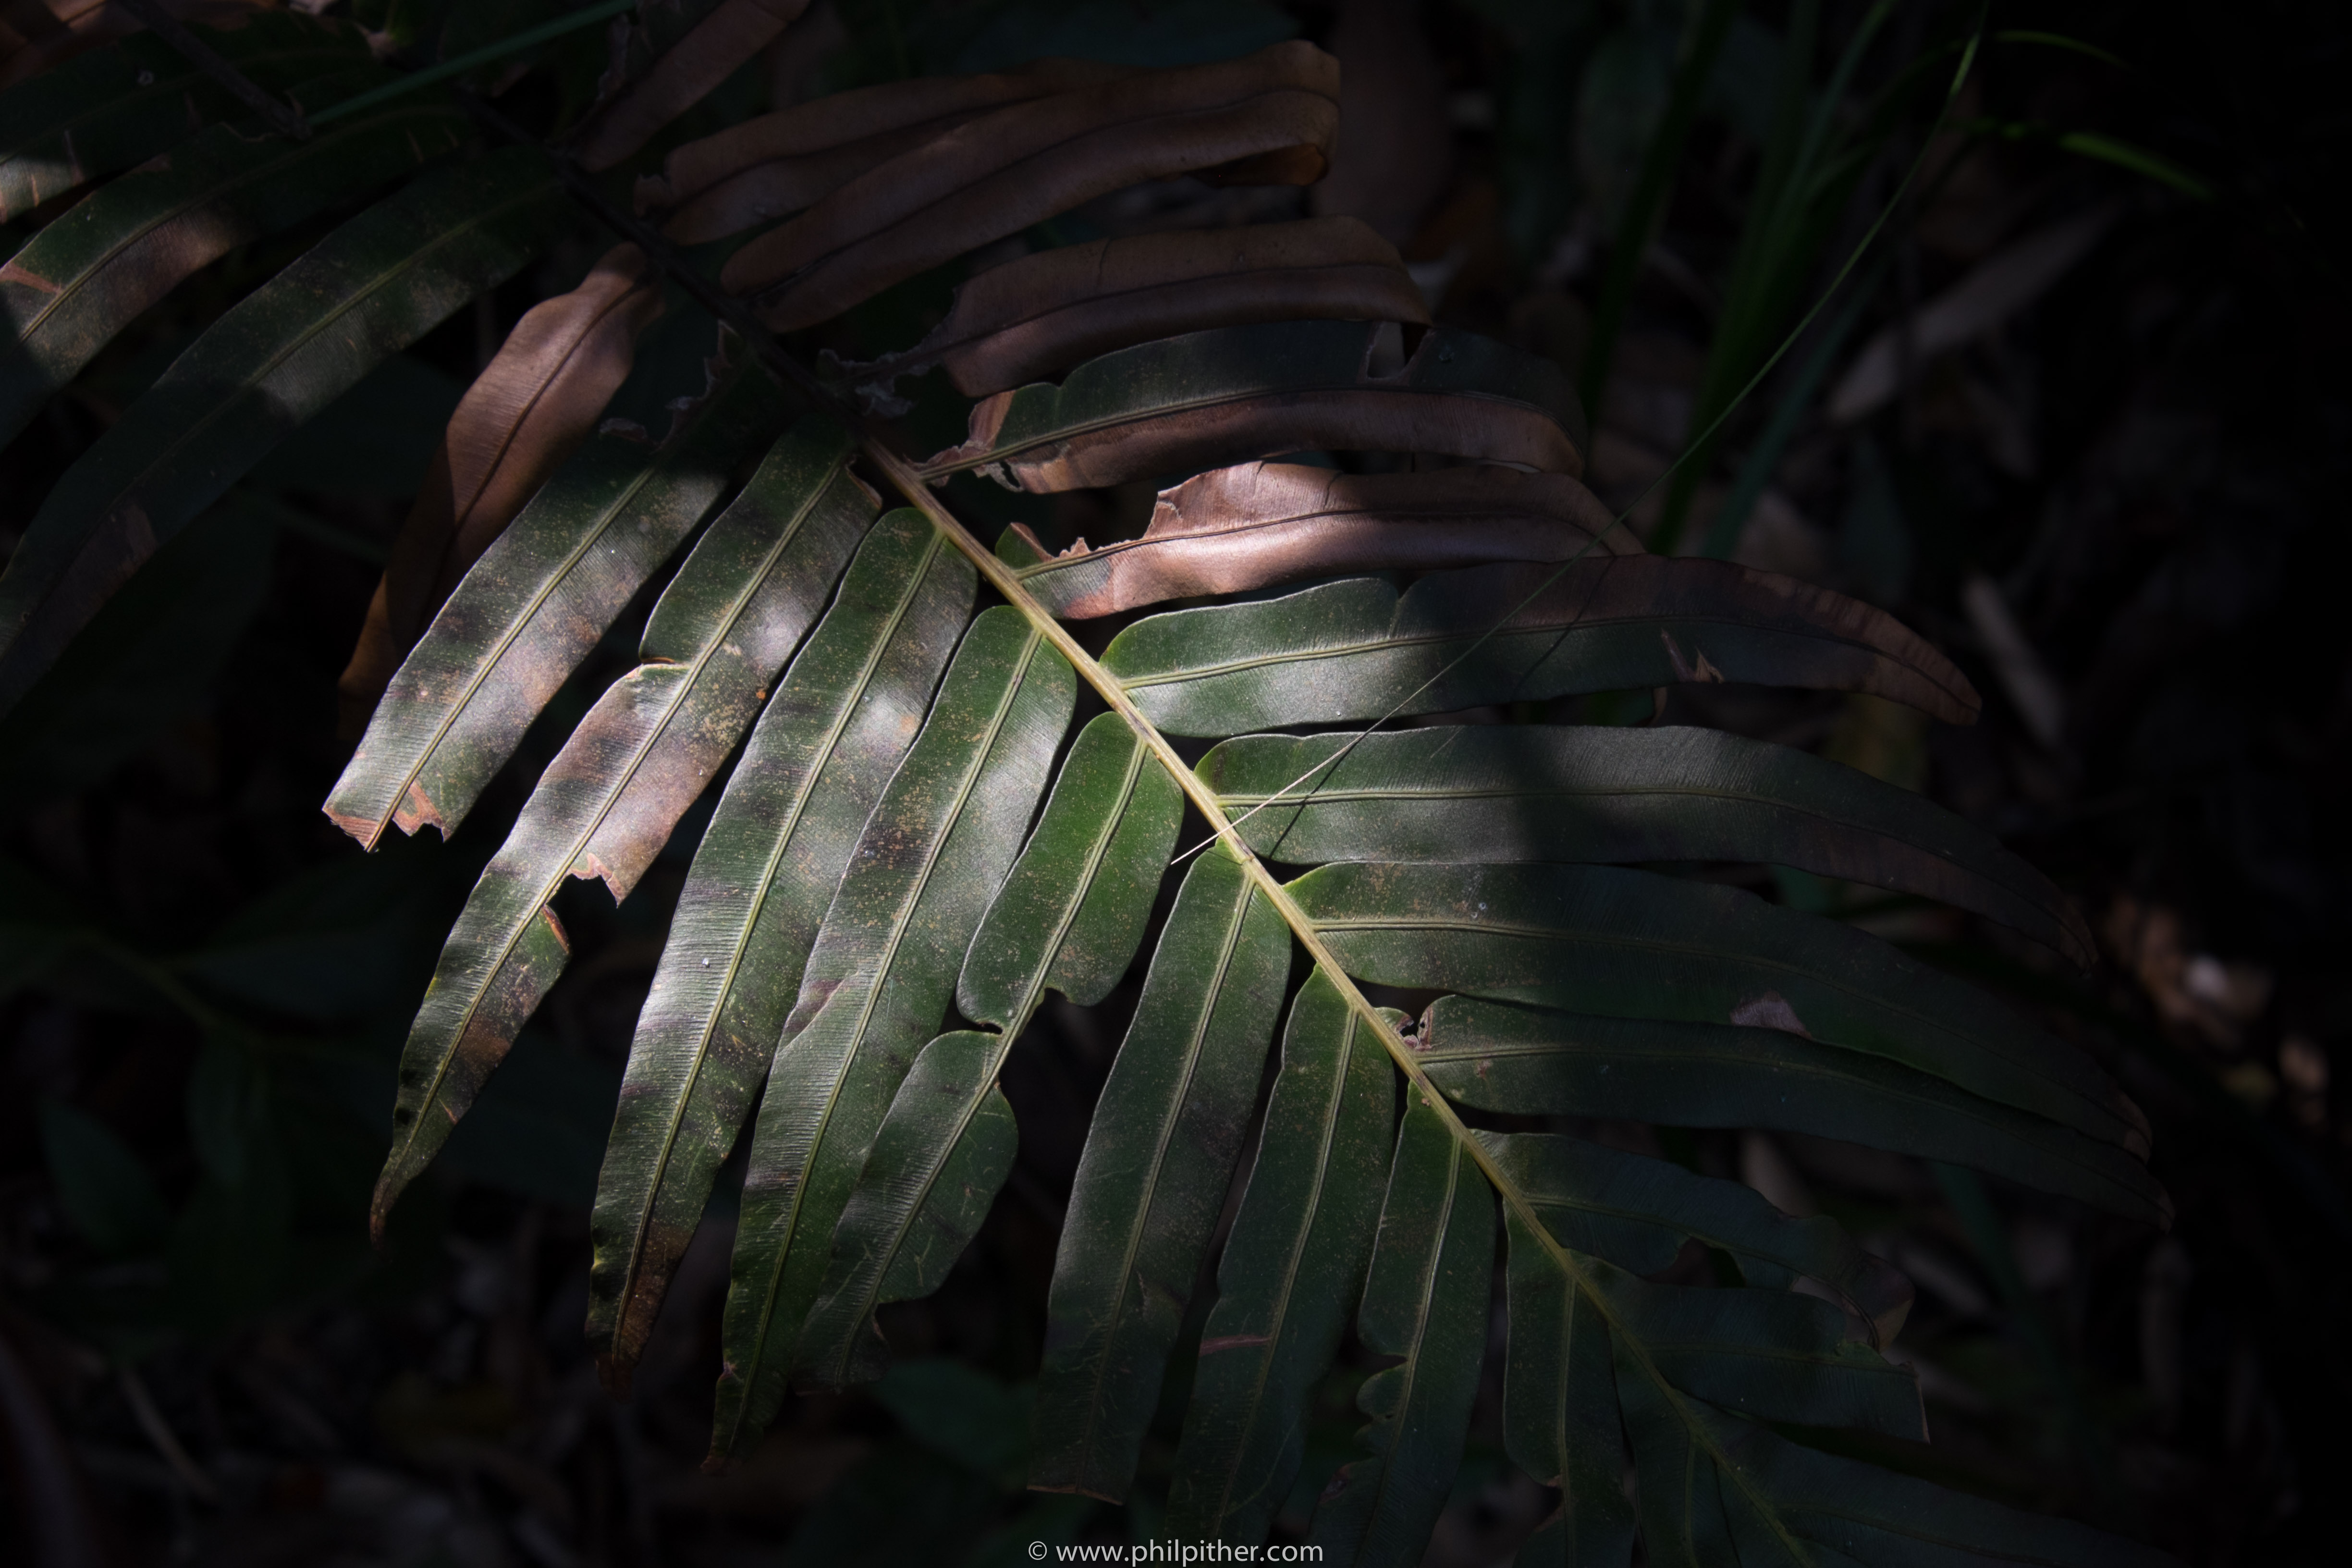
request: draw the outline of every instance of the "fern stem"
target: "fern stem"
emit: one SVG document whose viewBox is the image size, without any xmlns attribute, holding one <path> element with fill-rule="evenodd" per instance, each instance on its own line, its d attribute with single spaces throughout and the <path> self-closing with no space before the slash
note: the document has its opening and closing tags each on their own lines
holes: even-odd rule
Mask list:
<svg viewBox="0 0 2352 1568">
<path fill-rule="evenodd" d="M 1270 903 L 1355 1015 L 1374 1031 L 1391 1060 L 1560 1272 L 1591 1301 L 1610 1327 L 1613 1342 L 1622 1346 L 1675 1410 L 1687 1412 L 1684 1397 L 1665 1378 L 1637 1337 L 1629 1333 L 1569 1250 L 1553 1237 L 1526 1193 L 1507 1175 L 1429 1077 L 1415 1051 L 1348 974 L 1309 916 L 1240 838 L 1218 797 L 1135 704 L 1123 687 L 1024 586 L 1016 574 L 974 537 L 933 493 L 914 466 L 870 433 L 862 441 L 868 459 L 948 542 L 971 561 L 984 581 L 1024 616 L 1121 719 L 1166 771 L 1239 863 L 1249 883 Z M 1701 1421 L 1685 1414 L 1691 1438 L 1756 1499 L 1759 1517 L 1770 1520 L 1793 1556 L 1801 1548 Z"/>
</svg>

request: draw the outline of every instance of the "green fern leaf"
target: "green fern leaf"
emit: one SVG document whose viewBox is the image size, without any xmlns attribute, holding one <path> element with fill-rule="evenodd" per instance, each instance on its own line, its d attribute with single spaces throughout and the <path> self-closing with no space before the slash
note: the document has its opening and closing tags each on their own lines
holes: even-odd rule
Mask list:
<svg viewBox="0 0 2352 1568">
<path fill-rule="evenodd" d="M 2032 1028 L 1984 994 L 1929 969 L 1861 931 L 1727 888 L 1610 867 L 1334 865 L 1298 879 L 1294 893 L 1353 973 L 1376 982 L 1624 1016 L 1765 1025 L 1887 1058 L 2138 1153 L 2146 1149 L 2146 1118 L 2082 1051 Z"/>
<path fill-rule="evenodd" d="M 1239 1153 L 1282 998 L 1289 955 L 1281 923 L 1229 856 L 1219 848 L 1200 856 L 1187 875 L 1149 969 L 1134 1020 L 1097 1104 L 1063 1228 L 1049 1302 L 1030 1479 L 1032 1488 L 1123 1499 L 1196 1276 Z"/>
<path fill-rule="evenodd" d="M 1873 692 L 1960 722 L 1973 719 L 1979 700 L 1962 674 L 1893 618 L 1838 595 L 1718 562 L 1641 556 L 1587 561 L 1564 570 L 1503 564 L 1429 574 L 1402 595 L 1386 581 L 1360 577 L 1314 587 L 1276 599 L 1160 614 L 1121 631 L 1101 660 L 1153 722 L 1175 734 L 1223 736 L 1255 729 L 1383 719 L 1403 699 L 1418 712 L 1717 679 Z"/>
<path fill-rule="evenodd" d="M 1410 1099 L 1400 1131 L 1357 1330 L 1368 1350 L 1403 1360 L 1372 1375 L 1358 1394 L 1359 1408 L 1372 1420 L 1359 1436 L 1370 1455 L 1343 1466 L 1318 1500 L 1308 1542 L 1323 1547 L 1324 1559 L 1370 1568 L 1417 1563 L 1459 1467 L 1486 1345 L 1494 1256 L 1495 1199 L 1468 1151 L 1424 1102 Z"/>
<path fill-rule="evenodd" d="M 781 1401 L 795 1342 L 826 1276 L 831 1237 L 898 1085 L 947 1008 L 963 954 L 1039 798 L 1076 695 L 1071 668 L 1016 611 L 1003 606 L 982 614 L 965 636 L 924 727 L 863 830 L 806 963 L 799 998 L 786 1022 L 755 1128 L 725 1319 L 726 1371 L 720 1379 L 715 1450 L 740 1451 L 763 1428 Z"/>
<path fill-rule="evenodd" d="M 652 613 L 637 668 L 605 691 L 543 774 L 505 844 L 485 870 L 452 931 L 403 1052 L 394 1142 L 371 1211 L 379 1235 L 397 1194 L 436 1153 L 556 978 L 568 950 L 551 902 L 566 879 L 599 877 L 616 900 L 625 897 L 754 716 L 766 689 L 813 622 L 877 511 L 872 494 L 845 468 L 851 448 L 845 431 L 822 418 L 804 421 L 775 446 L 744 489 L 705 535 Z"/>
<path fill-rule="evenodd" d="M 714 360 L 710 384 L 652 453 L 626 432 L 593 436 L 488 549 L 400 667 L 323 809 L 331 819 L 371 850 L 392 824 L 411 834 L 431 825 L 446 838 L 458 827 L 541 710 L 723 494 L 727 473 L 767 438 L 782 408 L 773 380 L 740 358 L 732 365 Z"/>
<path fill-rule="evenodd" d="M 1294 1001 L 1257 1156 L 1219 1268 L 1218 1299 L 1204 1329 L 1169 1500 L 1167 1527 L 1172 1536 L 1244 1545 L 1263 1542 L 1302 1464 L 1307 1411 L 1317 1381 L 1331 1363 L 1370 1256 L 1394 1118 L 1393 1073 L 1375 1037 L 1318 970 Z"/>
<path fill-rule="evenodd" d="M 1517 860 L 1622 863 L 1726 860 L 1773 863 L 1937 900 L 1999 920 L 2087 964 L 2094 952 L 2082 918 L 2050 882 L 1986 834 L 1912 794 L 1809 753 L 1706 729 L 1605 730 L 1581 726 L 1427 727 L 1370 735 L 1250 736 L 1214 747 L 1198 769 L 1234 816 L 1255 851 L 1286 862 Z M 1283 795 L 1302 779 L 1313 786 Z"/>
<path fill-rule="evenodd" d="M 971 611 L 975 582 L 970 568 L 915 511 L 898 510 L 876 523 L 845 575 L 837 598 L 769 700 L 697 850 L 636 1033 L 593 1216 L 590 1334 L 609 1381 L 624 1387 L 676 1263 L 690 1238 L 718 1169 L 754 1105 L 832 891 L 847 865 L 861 826 L 915 737 L 910 720 L 926 707 Z"/>
</svg>

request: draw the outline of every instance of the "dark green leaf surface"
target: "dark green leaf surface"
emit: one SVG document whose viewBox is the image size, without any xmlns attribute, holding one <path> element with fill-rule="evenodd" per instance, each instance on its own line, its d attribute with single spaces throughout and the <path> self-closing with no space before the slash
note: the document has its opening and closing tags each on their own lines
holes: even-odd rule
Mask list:
<svg viewBox="0 0 2352 1568">
<path fill-rule="evenodd" d="M 329 126 L 304 142 L 256 137 L 246 125 L 219 124 L 185 137 L 152 163 L 113 180 L 42 228 L 0 271 L 0 319 L 12 343 L 0 357 L 0 440 L 13 436 L 121 330 L 188 276 L 234 247 L 349 199 L 457 148 L 466 137 L 466 117 L 446 101 L 422 93 L 368 115 Z M 383 74 L 371 69 L 350 85 L 364 85 Z"/>
<path fill-rule="evenodd" d="M 589 1334 L 612 1380 L 623 1383 L 652 1328 L 662 1293 L 700 1217 L 714 1176 L 750 1113 L 799 986 L 808 951 L 863 826 L 907 750 L 971 611 L 977 578 L 919 512 L 901 508 L 877 522 L 845 575 L 839 595 L 764 709 L 699 844 L 635 1033 L 593 1217 Z"/>
<path fill-rule="evenodd" d="M 1490 725 L 1424 728 L 1370 735 L 1245 736 L 1213 749 L 1197 770 L 1236 818 L 1274 799 L 1238 826 L 1254 851 L 1276 861 L 1554 861 L 1622 863 L 1720 860 L 1769 862 L 1938 900 L 2003 921 L 2087 964 L 2095 953 L 2084 921 L 2049 881 L 1985 833 L 1918 795 L 1804 752 L 1706 729 Z"/>
<path fill-rule="evenodd" d="M 872 493 L 846 469 L 852 438 L 832 420 L 812 416 L 779 442 L 739 497 L 709 529 L 656 606 L 645 634 L 639 667 L 606 690 L 544 773 L 506 843 L 486 868 L 450 936 L 403 1052 L 394 1145 L 373 1202 L 377 1231 L 402 1188 L 427 1163 L 513 1040 L 513 1029 L 497 1026 L 533 1011 L 562 965 L 550 952 L 527 953 L 528 933 L 555 925 L 550 901 L 567 877 L 601 877 L 617 901 L 625 896 L 756 714 L 769 687 L 818 614 L 877 509 Z"/>
<path fill-rule="evenodd" d="M 1769 1499 L 1780 1531 L 1814 1562 L 1851 1562 L 1874 1568 L 1962 1568 L 1969 1564 L 2077 1564 L 2086 1568 L 2178 1568 L 2176 1560 L 2155 1550 L 2063 1520 L 2036 1516 L 1790 1442 L 1752 1423 L 1703 1408 L 1697 1413 L 1734 1479 L 1724 1489 L 1746 1563 L 1763 1537 L 1750 1499 Z M 1630 1422 L 1639 1454 L 1648 1423 L 1637 1416 Z M 1652 1545 L 1653 1561 L 1671 1561 Z"/>
<path fill-rule="evenodd" d="M 1729 1252 L 1751 1286 L 1783 1289 L 1801 1277 L 1814 1279 L 1840 1294 L 1873 1329 L 1881 1345 L 1892 1340 L 1913 1299 L 1910 1284 L 1899 1273 L 1864 1252 L 1832 1219 L 1789 1217 L 1744 1184 L 1697 1175 L 1670 1162 L 1632 1154 L 1563 1135 L 1474 1132 L 1506 1181 L 1525 1195 L 1552 1237 L 1565 1248 L 1599 1258 L 1635 1274 L 1654 1274 L 1671 1265 L 1687 1238 Z"/>
<path fill-rule="evenodd" d="M 1725 1477 L 1706 1439 L 1711 1430 L 1697 1402 L 1670 1388 L 1621 1341 L 1612 1340 L 1621 1411 L 1637 1469 L 1636 1497 L 1646 1563 L 1664 1568 L 1706 1568 L 1750 1561 L 1727 1519 L 1727 1501 L 1738 1499 L 1745 1521 L 1755 1513 L 1751 1500 L 1738 1497 L 1740 1476 Z M 1803 1563 L 1807 1558 L 1785 1523 L 1767 1514 L 1753 1533 L 1758 1549 L 1752 1560 L 1763 1563 Z"/>
<path fill-rule="evenodd" d="M 1309 1542 L 1324 1547 L 1325 1559 L 1363 1567 L 1418 1564 L 1459 1468 L 1486 1342 L 1494 1258 L 1495 1197 L 1466 1148 L 1427 1105 L 1411 1098 L 1401 1128 L 1357 1328 L 1367 1350 L 1404 1360 L 1372 1375 L 1359 1393 L 1358 1406 L 1370 1420 L 1358 1438 L 1370 1457 L 1348 1463 L 1326 1488 L 1313 1519 Z"/>
<path fill-rule="evenodd" d="M 794 1381 L 807 1385 L 836 1387 L 878 1378 L 887 1367 L 887 1349 L 871 1320 L 877 1307 L 935 1291 L 977 1232 L 1014 1158 L 1018 1136 L 1011 1107 L 995 1083 L 1007 1041 L 997 1034 L 961 1030 L 926 1045 L 898 1089 L 874 1140 L 859 1181 L 841 1211 L 830 1268 L 795 1351 Z"/>
<path fill-rule="evenodd" d="M 1003 1032 L 950 1035 L 931 1043 L 896 1098 L 835 1232 L 833 1262 L 795 1352 L 795 1383 L 830 1387 L 878 1375 L 886 1354 L 868 1325 L 877 1306 L 933 1289 L 955 1253 L 939 1254 L 955 1234 L 944 1216 L 956 1212 L 960 1164 L 997 1170 L 968 1217 L 975 1228 L 1003 1171 L 988 1163 L 999 1140 L 996 1080 L 1003 1059 L 1048 984 L 1085 1005 L 1099 1000 L 1124 973 L 1139 942 L 1181 816 L 1181 795 L 1122 721 L 1108 713 L 1092 721 L 1071 750 L 1036 829 L 976 932 L 959 980 L 961 1011 Z"/>
<path fill-rule="evenodd" d="M 1193 470 L 1305 449 L 1418 451 L 1507 461 L 1546 471 L 1580 473 L 1585 422 L 1566 376 L 1549 362 L 1457 329 L 1428 330 L 1410 361 L 1385 366 L 1377 358 L 1384 332 L 1392 343 L 1395 327 L 1355 321 L 1295 321 L 1212 329 L 1118 351 L 1080 364 L 1059 385 L 1042 383 L 985 400 L 973 411 L 971 440 L 928 460 L 927 476 L 977 469 L 1030 492 L 1047 492 Z"/>
<path fill-rule="evenodd" d="M 741 355 L 732 367 L 713 360 L 712 383 L 656 450 L 625 433 L 599 434 L 565 464 L 468 572 L 394 678 L 324 809 L 331 818 L 370 849 L 394 823 L 411 835 L 428 825 L 452 835 L 541 710 L 635 595 L 672 555 L 722 493 L 731 469 L 773 431 L 783 405 L 769 374 Z"/>
<path fill-rule="evenodd" d="M 1255 1166 L 1218 1268 L 1218 1297 L 1203 1332 L 1164 1524 L 1170 1537 L 1252 1545 L 1263 1541 L 1302 1465 L 1307 1411 L 1316 1385 L 1332 1361 L 1370 1258 L 1394 1118 L 1394 1074 L 1381 1043 L 1318 970 L 1295 1001 Z"/>
<path fill-rule="evenodd" d="M 1091 721 L 1070 749 L 1039 826 L 975 934 L 959 979 L 958 1005 L 965 1016 L 1008 1030 L 1018 1030 L 1044 988 L 1052 986 L 1082 1006 L 1098 1004 L 1126 973 L 1141 938 L 1181 820 L 1181 793 L 1118 715 L 1106 713 Z"/>
<path fill-rule="evenodd" d="M 1752 1127 L 1809 1133 L 1971 1166 L 2160 1226 L 2169 1222 L 2170 1204 L 2140 1159 L 2059 1124 L 1969 1093 L 1944 1080 L 1870 1053 L 1823 1045 L 1780 1028 L 1603 1017 L 1447 996 L 1431 1006 L 1415 1044 L 1433 1081 L 1463 1105 L 1524 1114 L 1570 1114 L 1694 1127 Z"/>
<path fill-rule="evenodd" d="M 1515 1559 L 1520 1568 L 1629 1563 L 1635 1521 L 1621 1482 L 1625 1461 L 1607 1322 L 1593 1300 L 1579 1289 L 1515 1211 L 1506 1208 L 1507 1332 L 1503 1420 L 1506 1450 L 1521 1471 L 1561 1491 L 1560 1508 L 1539 1526 Z"/>
<path fill-rule="evenodd" d="M 10 706 L 109 595 L 155 551 L 301 422 L 478 293 L 515 272 L 570 216 L 542 155 L 519 147 L 422 178 L 349 222 L 222 317 L 56 484 L 0 577 L 0 711 Z"/>
<path fill-rule="evenodd" d="M 57 66 L 0 93 L 0 222 L 12 221 L 45 202 L 182 143 L 194 124 L 245 115 L 246 106 L 163 39 L 142 32 Z M 193 26 L 191 30 L 258 87 L 276 90 L 320 75 L 369 65 L 370 50 L 358 32 L 335 23 L 284 13 L 259 12 L 234 30 Z"/>
<path fill-rule="evenodd" d="M 1718 562 L 1641 555 L 1589 560 L 1564 569 L 1512 563 L 1427 574 L 1402 596 L 1384 579 L 1348 579 L 1274 599 L 1155 615 L 1119 633 L 1102 658 L 1151 721 L 1174 734 L 1228 735 L 1249 730 L 1381 719 L 1404 701 L 1417 713 L 1692 681 L 1742 681 L 1875 693 L 1954 721 L 1971 721 L 1979 702 L 1964 677 L 1927 644 L 1884 613 L 1826 590 Z"/>
<path fill-rule="evenodd" d="M 741 1452 L 765 1426 L 783 1396 L 789 1355 L 825 1276 L 833 1231 L 900 1081 L 946 1012 L 962 956 L 1041 795 L 1075 700 L 1075 672 L 1013 608 L 1002 606 L 981 615 L 965 636 L 921 732 L 866 823 L 810 955 L 798 998 L 776 1051 L 751 1151 L 724 1329 L 728 1367 L 719 1383 L 715 1450 Z"/>
<path fill-rule="evenodd" d="M 1153 958 L 1131 1026 L 1100 1096 L 1066 1217 L 1051 1289 L 1030 1483 L 1033 1488 L 1123 1499 L 1160 1390 L 1163 1370 L 1238 1158 L 1287 976 L 1290 943 L 1280 918 L 1251 888 L 1239 864 L 1221 847 L 1202 854 L 1187 875 Z"/>
<path fill-rule="evenodd" d="M 1896 1060 L 1990 1099 L 2061 1121 L 2092 1137 L 2143 1152 L 2146 1120 L 2087 1056 L 2022 1021 L 1987 994 L 1906 957 L 1880 940 L 1833 921 L 1768 903 L 1738 889 L 1607 867 L 1340 865 L 1313 872 L 1292 885 L 1296 896 L 1352 973 L 1383 984 L 1450 990 L 1612 1016 L 1768 1025 Z"/>
<path fill-rule="evenodd" d="M 1916 1374 L 1845 1339 L 1846 1319 L 1837 1307 L 1816 1297 L 1784 1289 L 1696 1289 L 1650 1283 L 1592 1259 L 1585 1269 L 1618 1329 L 1671 1384 L 1689 1394 L 1752 1418 L 1814 1426 L 1855 1427 L 1915 1441 L 1927 1436 Z"/>
</svg>

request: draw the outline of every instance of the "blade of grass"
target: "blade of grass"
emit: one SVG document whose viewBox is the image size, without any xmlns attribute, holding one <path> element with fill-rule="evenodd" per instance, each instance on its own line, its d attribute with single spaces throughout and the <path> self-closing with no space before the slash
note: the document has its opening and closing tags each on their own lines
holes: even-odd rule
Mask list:
<svg viewBox="0 0 2352 1568">
<path fill-rule="evenodd" d="M 1820 8 L 1810 0 L 1801 0 L 1792 12 L 1771 136 L 1734 259 L 1723 309 L 1693 415 L 1694 423 L 1713 420 L 1706 433 L 1690 445 L 1689 463 L 1675 474 L 1650 547 L 1673 554 L 1713 454 L 1720 417 L 1746 396 L 1742 381 L 1792 301 L 1843 176 L 1858 177 L 1863 161 L 1851 155 L 1832 159 L 1834 119 L 1862 59 L 1893 9 L 1889 0 L 1879 0 L 1855 29 L 1817 99 L 1811 89 L 1812 54 Z"/>
<path fill-rule="evenodd" d="M 602 0 L 579 11 L 414 72 L 399 79 L 329 107 L 309 117 L 312 127 L 360 111 L 389 99 L 464 75 L 479 67 L 536 45 L 606 20 L 635 6 L 637 0 Z"/>
<path fill-rule="evenodd" d="M 1710 523 L 1702 553 L 1718 559 L 1731 559 L 1743 525 L 1763 492 L 1777 464 L 1863 312 L 1886 269 L 1883 259 L 1847 300 L 1796 375 L 1741 465 L 1731 489 Z"/>
<path fill-rule="evenodd" d="M 1711 0 L 1692 24 L 1689 41 L 1672 84 L 1668 108 L 1643 158 L 1635 190 L 1615 236 L 1577 390 L 1589 417 L 1597 424 L 1609 368 L 1629 297 L 1708 80 L 1738 10 L 1737 0 Z"/>
</svg>

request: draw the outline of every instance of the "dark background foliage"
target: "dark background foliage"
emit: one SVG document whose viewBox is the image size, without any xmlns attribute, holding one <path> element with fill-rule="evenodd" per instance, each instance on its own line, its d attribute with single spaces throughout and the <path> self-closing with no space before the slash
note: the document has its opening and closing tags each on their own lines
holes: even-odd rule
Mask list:
<svg viewBox="0 0 2352 1568">
<path fill-rule="evenodd" d="M 1007 1076 L 1024 1133 L 1017 1170 L 980 1240 L 940 1296 L 885 1316 L 901 1366 L 875 1392 L 799 1402 L 745 1468 L 700 1475 L 731 1215 L 724 1193 L 686 1262 L 629 1404 L 607 1401 L 584 1358 L 585 1215 L 620 1068 L 700 815 L 625 905 L 576 883 L 564 895 L 577 960 L 377 1255 L 365 1247 L 363 1205 L 388 1126 L 393 1060 L 442 932 L 561 735 L 632 657 L 641 605 L 575 679 L 455 844 L 398 842 L 365 858 L 317 810 L 341 763 L 333 689 L 394 525 L 456 394 L 529 303 L 575 279 L 604 240 L 580 237 L 369 380 L 146 570 L 0 731 L 0 1384 L 18 1486 L 0 1504 L 0 1539 L 29 1541 L 43 1457 L 61 1458 L 118 1561 L 246 1564 L 1013 1562 L 1030 1538 L 1149 1532 L 1152 1466 L 1127 1510 L 1020 1495 L 1020 1440 L 1061 1208 L 1133 988 L 1095 1012 L 1049 1008 Z M 1741 552 L 1892 607 L 1961 661 L 1989 697 L 1982 724 L 1925 734 L 1864 700 L 1684 688 L 1665 710 L 1834 755 L 1928 791 L 2050 871 L 2100 930 L 2105 962 L 2078 982 L 1980 926 L 1784 874 L 1763 886 L 1786 900 L 1861 920 L 2036 1012 L 2106 1060 L 2156 1121 L 2155 1168 L 2179 1208 L 2169 1237 L 2000 1187 L 1990 1214 L 1914 1163 L 1821 1142 L 1629 1127 L 1582 1129 L 1832 1211 L 1916 1278 L 1921 1302 L 1898 1348 L 1922 1366 L 1936 1443 L 1873 1457 L 2022 1505 L 2069 1510 L 2210 1564 L 2333 1561 L 2345 1520 L 2352 1117 L 2330 1074 L 2352 1037 L 2342 783 L 2352 756 L 2352 680 L 2331 553 L 2352 468 L 2342 90 L 2352 21 L 2336 5 L 2000 5 L 1991 26 L 2086 39 L 2124 62 L 2029 41 L 1990 47 L 1959 118 L 1994 131 L 1898 220 L 1854 339 L 1918 313 L 2017 236 L 2103 208 L 2113 216 L 2087 254 L 2035 299 L 1917 363 L 1876 412 L 1842 424 L 1808 413 L 1740 538 Z M 1398 234 L 1445 320 L 1579 363 L 1607 258 L 1611 152 L 1599 105 L 1643 102 L 1681 6 L 1454 0 L 1418 13 L 1444 82 L 1426 201 Z M 1786 7 L 1750 6 L 1683 159 L 1596 417 L 1595 488 L 1627 500 L 1684 437 L 1755 155 L 1740 131 L 1744 57 Z M 759 61 L 733 88 L 751 106 L 770 93 L 1062 52 L 1213 58 L 1296 30 L 1328 40 L 1342 7 L 1223 1 L 925 5 L 845 5 L 832 57 Z M 0 549 L 12 542 L 52 479 L 203 325 L 329 226 L 235 251 L 152 312 L 0 458 Z M 1549 1505 L 1502 1460 L 1491 1388 L 1433 1563 L 1500 1561 Z M 945 279 L 900 290 L 852 317 L 844 348 L 899 347 L 944 298 Z M 1031 519 L 1049 537 L 1138 527 L 1139 494 L 1063 497 Z M 1346 1453 L 1357 1367 L 1327 1391 L 1303 1495 Z M 1721 481 L 1790 384 L 1786 367 L 1729 432 Z M 2064 144 L 2074 132 L 2155 153 L 2157 176 Z M 1647 696 L 1583 704 L 1588 721 L 1639 721 Z M 429 49 L 430 5 L 390 12 Z M 689 375 L 696 342 L 653 342 Z M 2007 652 L 1987 582 L 2021 634 Z M 1826 6 L 1832 41 L 1862 7 Z"/>
</svg>

